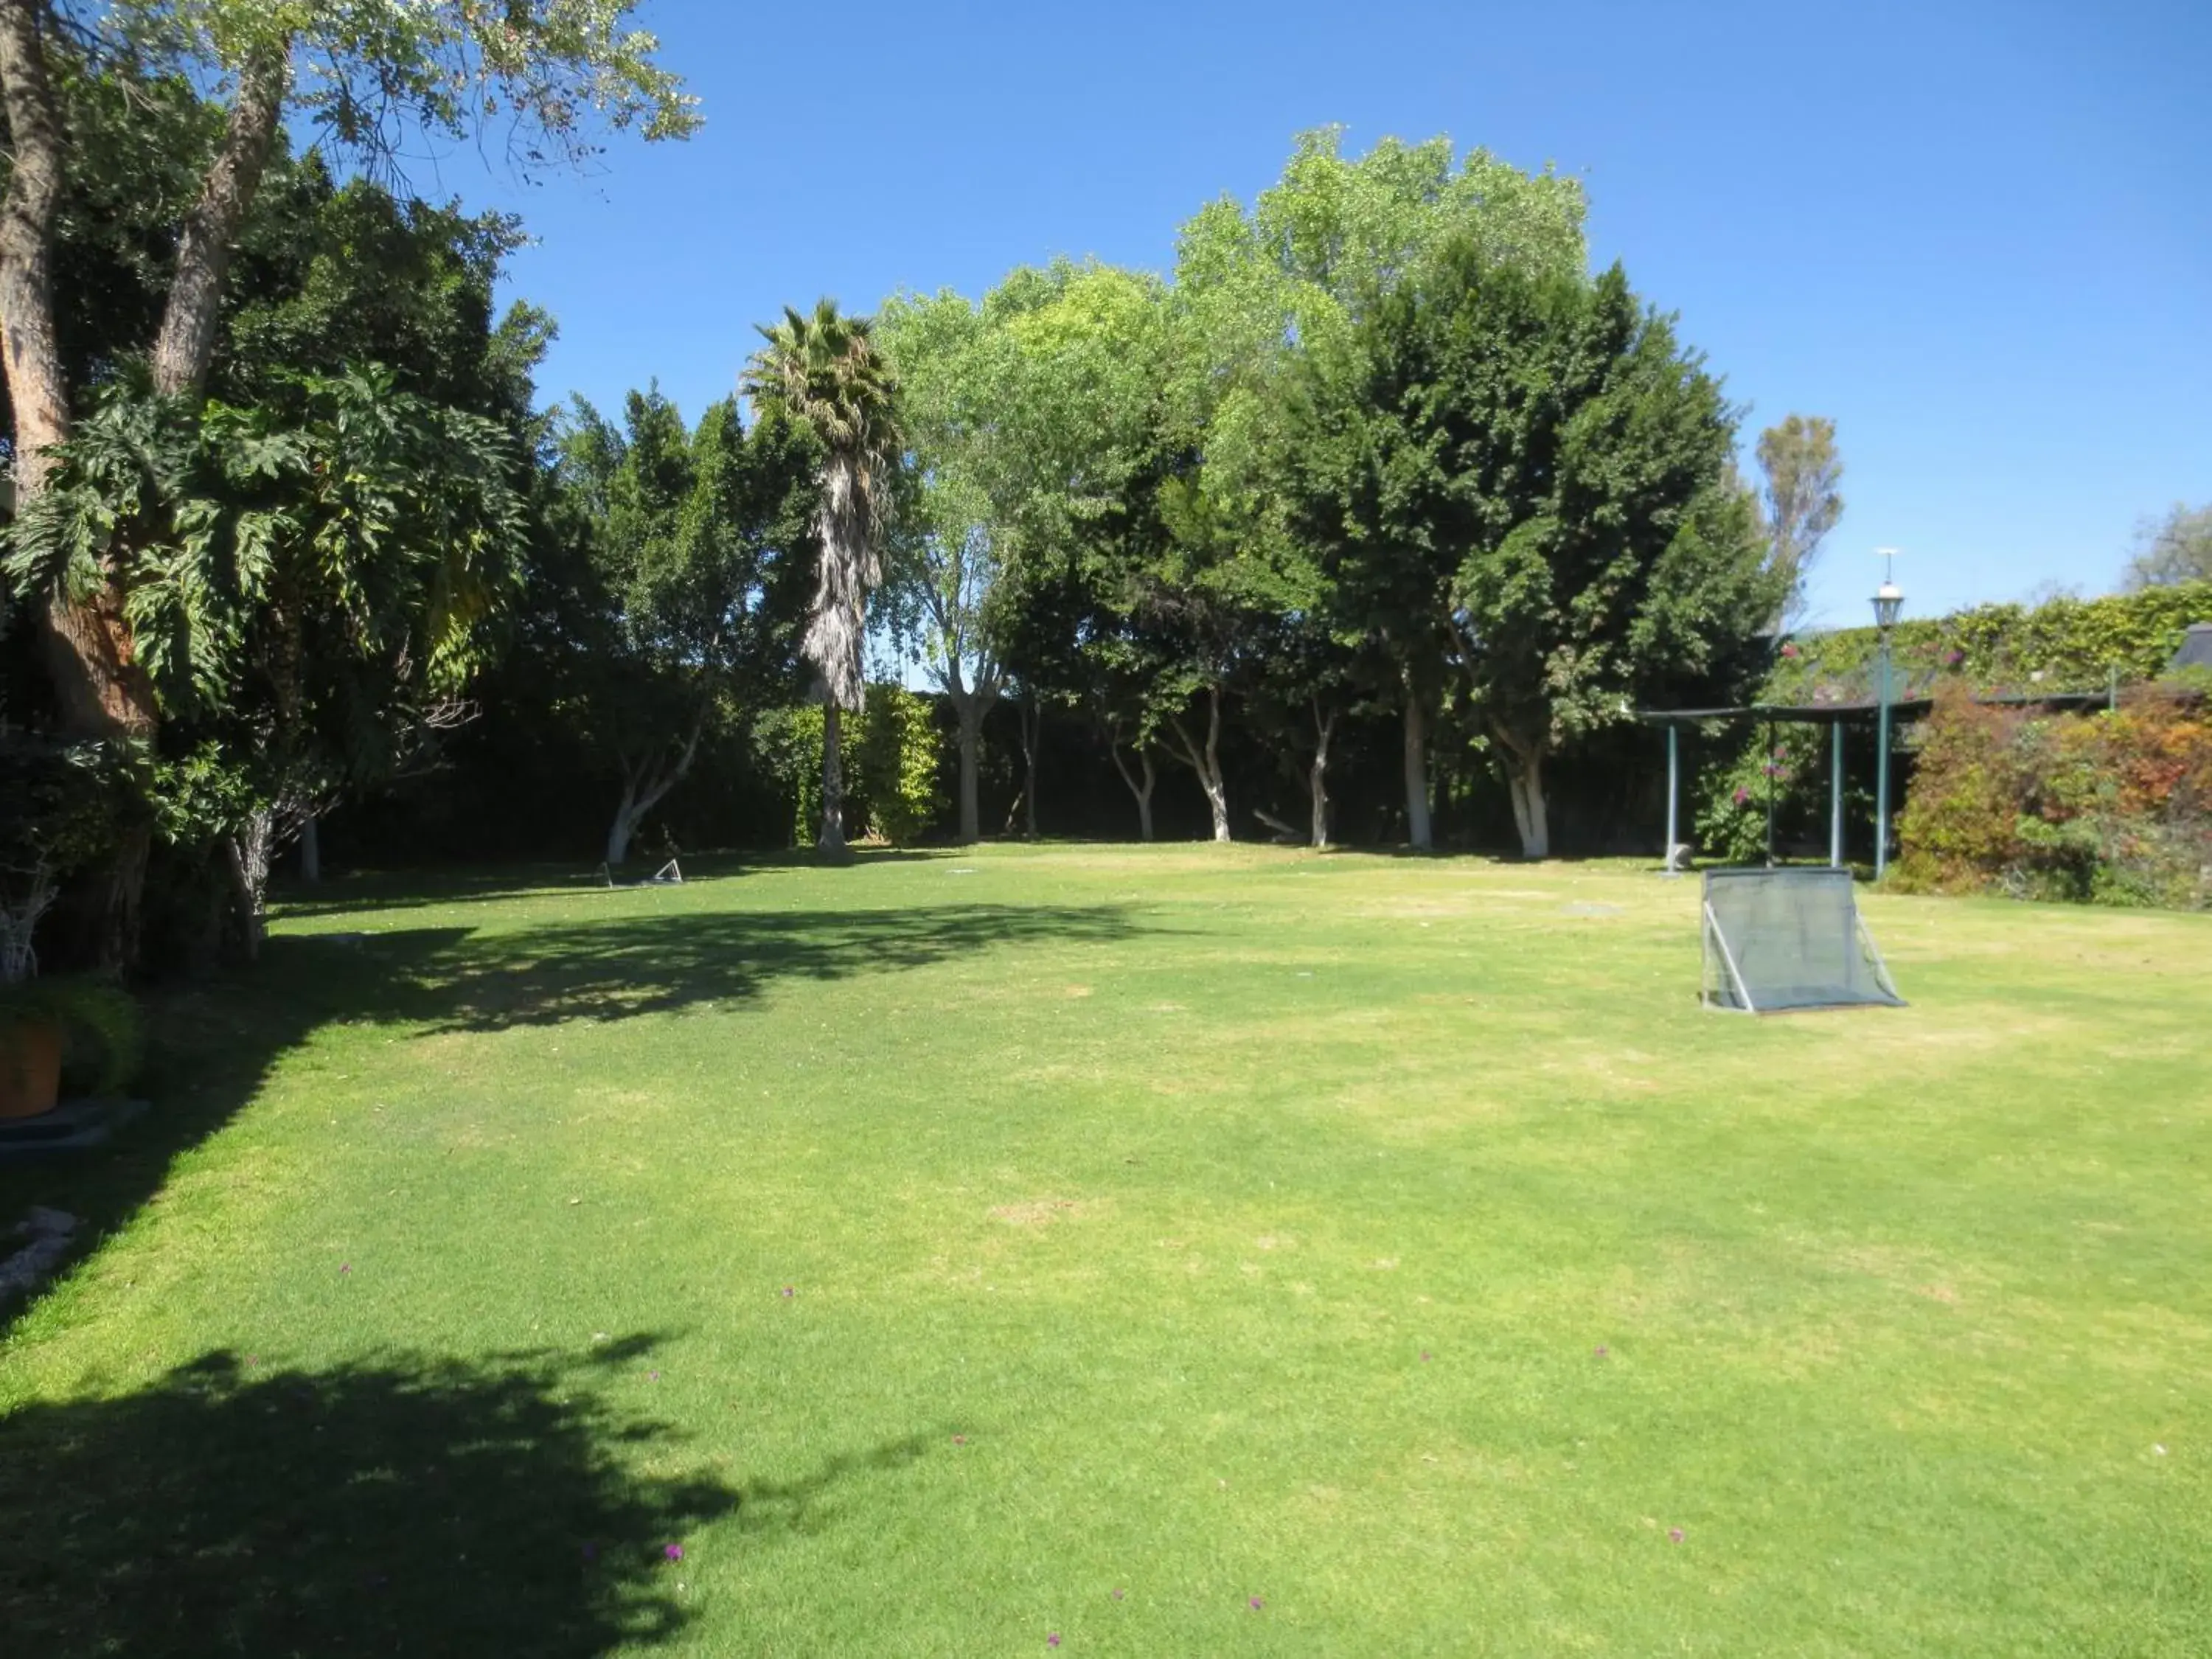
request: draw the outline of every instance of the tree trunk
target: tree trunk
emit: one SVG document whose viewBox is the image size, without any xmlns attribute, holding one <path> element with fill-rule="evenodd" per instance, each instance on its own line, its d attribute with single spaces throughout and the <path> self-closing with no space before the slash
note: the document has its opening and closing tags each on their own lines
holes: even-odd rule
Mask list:
<svg viewBox="0 0 2212 1659">
<path fill-rule="evenodd" d="M 52 447 L 69 436 L 70 412 L 53 307 L 52 226 L 66 180 L 66 141 L 48 70 L 43 36 L 52 18 L 45 0 L 0 0 L 0 100 L 4 101 L 13 162 L 0 210 L 0 346 L 14 410 L 15 477 L 18 514 L 43 491 L 53 464 Z M 65 726 L 73 735 L 88 738 L 150 733 L 155 720 L 150 684 L 134 666 L 120 592 L 111 583 L 82 605 L 57 592 L 47 601 L 43 646 Z"/>
<path fill-rule="evenodd" d="M 959 844 L 970 845 L 980 840 L 979 750 L 981 725 L 987 708 L 981 691 L 952 695 L 957 720 Z"/>
<path fill-rule="evenodd" d="M 1139 821 L 1140 841 L 1150 843 L 1153 839 L 1152 796 L 1157 779 L 1156 769 L 1148 747 L 1139 744 L 1135 750 L 1140 770 L 1139 775 L 1133 777 L 1121 756 L 1118 736 L 1109 729 L 1108 735 L 1109 754 L 1116 769 L 1135 800 Z"/>
<path fill-rule="evenodd" d="M 1427 771 L 1425 712 L 1409 678 L 1407 682 L 1404 709 L 1403 762 L 1409 844 L 1417 850 L 1431 850 L 1433 844 Z"/>
<path fill-rule="evenodd" d="M 4 198 L 0 199 L 0 320 L 3 320 L 5 367 L 16 425 L 14 435 L 18 508 L 41 490 L 51 465 L 50 447 L 67 435 L 70 414 L 52 301 L 52 225 L 65 182 L 65 138 L 47 70 L 42 34 L 50 17 L 45 0 L 0 0 L 0 87 L 11 142 L 12 164 Z"/>
<path fill-rule="evenodd" d="M 173 397 L 199 391 L 216 346 L 223 289 L 237 232 L 257 192 L 279 127 L 289 80 L 289 39 L 283 38 L 252 50 L 240 73 L 223 141 L 204 183 L 201 198 L 183 223 L 164 314 L 151 359 L 155 389 Z"/>
<path fill-rule="evenodd" d="M 265 809 L 254 811 L 245 824 L 225 841 L 225 851 L 234 887 L 234 902 L 240 927 L 242 948 L 246 961 L 258 960 L 265 935 L 266 888 L 274 838 L 274 815 Z"/>
<path fill-rule="evenodd" d="M 817 851 L 827 857 L 842 860 L 848 854 L 842 821 L 842 779 L 840 750 L 842 738 L 842 710 L 834 698 L 824 704 L 823 751 L 822 786 L 822 817 L 817 840 Z"/>
<path fill-rule="evenodd" d="M 1213 841 L 1224 843 L 1232 840 L 1224 781 L 1219 766 L 1218 750 L 1220 706 L 1218 688 L 1209 688 L 1206 693 L 1209 715 L 1205 744 L 1201 747 L 1194 743 L 1178 715 L 1170 719 L 1170 726 L 1182 744 L 1182 757 L 1196 774 L 1211 811 Z"/>
<path fill-rule="evenodd" d="M 1540 745 L 1533 745 L 1524 750 L 1508 745 L 1505 750 L 1509 791 L 1524 858 L 1540 860 L 1549 855 L 1547 808 L 1542 784 L 1541 770 L 1544 751 Z"/>
<path fill-rule="evenodd" d="M 611 872 L 624 861 L 635 830 L 653 809 L 685 777 L 693 763 L 707 718 L 707 711 L 703 707 L 696 717 L 683 749 L 672 761 L 662 760 L 659 750 L 652 750 L 635 763 L 623 759 L 623 792 L 608 839 L 606 860 Z"/>
<path fill-rule="evenodd" d="M 1025 839 L 1033 842 L 1038 838 L 1036 799 L 1038 751 L 1041 745 L 1042 712 L 1034 693 L 1025 689 L 1018 709 L 1025 763 L 1025 783 L 1022 799 Z"/>
<path fill-rule="evenodd" d="M 609 830 L 605 848 L 605 861 L 611 873 L 626 861 L 631 839 L 642 814 L 637 805 L 637 790 L 635 778 L 626 776 L 621 799 Z"/>
<path fill-rule="evenodd" d="M 1339 713 L 1333 708 L 1324 716 L 1317 702 L 1315 706 L 1316 746 L 1309 773 L 1309 789 L 1311 800 L 1311 846 L 1317 850 L 1328 847 L 1328 800 L 1325 781 L 1329 745 Z"/>
<path fill-rule="evenodd" d="M 303 883 L 312 885 L 320 883 L 322 875 L 318 816 L 310 812 L 302 821 L 300 832 L 301 875 Z"/>
</svg>

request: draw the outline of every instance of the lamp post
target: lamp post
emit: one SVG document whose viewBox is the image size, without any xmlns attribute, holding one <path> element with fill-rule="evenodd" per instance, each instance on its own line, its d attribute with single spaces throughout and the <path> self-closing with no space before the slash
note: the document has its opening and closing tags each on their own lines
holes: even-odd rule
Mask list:
<svg viewBox="0 0 2212 1659">
<path fill-rule="evenodd" d="M 1895 549 L 1876 550 L 1885 559 L 1885 577 L 1873 600 L 1878 631 L 1876 841 L 1875 866 L 1875 879 L 1879 882 L 1886 872 L 1889 823 L 1889 791 L 1891 678 L 1890 633 L 1901 609 L 1904 596 L 1892 578 L 1891 562 L 1895 556 Z"/>
</svg>

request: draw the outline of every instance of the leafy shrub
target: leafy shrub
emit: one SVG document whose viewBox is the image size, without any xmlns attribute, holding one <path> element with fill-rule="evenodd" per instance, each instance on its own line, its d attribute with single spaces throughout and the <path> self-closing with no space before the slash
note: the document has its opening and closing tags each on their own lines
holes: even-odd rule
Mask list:
<svg viewBox="0 0 2212 1659">
<path fill-rule="evenodd" d="M 933 829 L 945 801 L 939 783 L 941 747 L 928 699 L 895 684 L 870 685 L 866 711 L 846 714 L 841 721 L 840 759 L 845 794 L 845 821 L 848 836 L 872 835 L 899 846 L 920 840 Z M 756 720 L 752 740 L 765 769 L 788 787 L 793 801 L 793 844 L 811 846 L 819 828 L 823 709 L 816 704 L 767 711 Z"/>
<path fill-rule="evenodd" d="M 2197 699 L 2153 689 L 2133 693 L 2117 711 L 2080 717 L 1975 704 L 1962 688 L 1942 692 L 1926 728 L 1912 788 L 1899 827 L 1903 852 L 1896 872 L 1901 885 L 1926 890 L 2002 892 L 2022 896 L 2212 909 L 2212 726 Z"/>
<path fill-rule="evenodd" d="M 939 787 L 940 744 L 928 699 L 900 687 L 882 684 L 869 689 L 866 708 L 861 718 L 857 775 L 866 805 L 870 831 L 895 845 L 910 845 L 930 832 L 945 803 Z"/>
<path fill-rule="evenodd" d="M 1698 844 L 1708 854 L 1735 865 L 1755 864 L 1764 860 L 1766 844 L 1768 793 L 1773 791 L 1778 842 L 1793 840 L 1807 832 L 1814 802 L 1826 802 L 1827 734 L 1826 728 L 1800 724 L 1776 726 L 1771 744 L 1762 725 L 1729 763 L 1707 775 L 1695 821 Z"/>
</svg>

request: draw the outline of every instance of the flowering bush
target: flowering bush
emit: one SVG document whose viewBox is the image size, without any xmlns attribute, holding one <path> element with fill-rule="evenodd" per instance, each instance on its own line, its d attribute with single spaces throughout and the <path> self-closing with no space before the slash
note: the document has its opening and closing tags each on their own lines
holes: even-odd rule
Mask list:
<svg viewBox="0 0 2212 1659">
<path fill-rule="evenodd" d="M 1900 821 L 1899 884 L 1929 891 L 1994 890 L 2024 896 L 2212 909 L 2212 724 L 2196 699 L 2154 690 L 2135 693 L 2115 712 L 2074 717 L 1974 704 L 1961 690 L 1942 693 L 1927 725 L 1911 791 Z"/>
</svg>

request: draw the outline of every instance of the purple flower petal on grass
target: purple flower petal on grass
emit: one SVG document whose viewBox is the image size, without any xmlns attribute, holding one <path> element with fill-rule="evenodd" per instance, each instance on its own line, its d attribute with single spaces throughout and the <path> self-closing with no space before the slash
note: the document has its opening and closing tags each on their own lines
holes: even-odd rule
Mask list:
<svg viewBox="0 0 2212 1659">
<path fill-rule="evenodd" d="M 1594 1356 L 1601 1358 L 1607 1358 L 1608 1353 L 1607 1347 L 1604 1345 L 1598 1345 L 1594 1350 Z"/>
<path fill-rule="evenodd" d="M 1048 1634 L 1047 1645 L 1050 1648 L 1058 1648 L 1060 1644 L 1060 1636 L 1056 1632 L 1052 1632 Z"/>
<path fill-rule="evenodd" d="M 664 1558 L 672 1562 L 682 1561 L 684 1558 L 684 1551 L 682 1544 L 671 1542 L 664 1547 Z"/>
<path fill-rule="evenodd" d="M 1124 1599 L 1125 1590 L 1117 1588 L 1112 1591 L 1112 1598 L 1118 1601 Z"/>
<path fill-rule="evenodd" d="M 781 1295 L 786 1297 L 790 1297 L 794 1295 L 794 1288 L 787 1285 L 782 1289 Z"/>
<path fill-rule="evenodd" d="M 1681 1528 L 1669 1528 L 1668 1535 L 1670 1541 L 1680 1544 L 1685 1540 L 1685 1533 Z"/>
<path fill-rule="evenodd" d="M 1254 1596 L 1249 1599 L 1249 1606 L 1252 1610 L 1258 1611 L 1263 1609 L 1264 1604 L 1262 1598 Z"/>
</svg>

